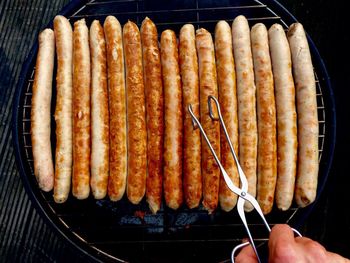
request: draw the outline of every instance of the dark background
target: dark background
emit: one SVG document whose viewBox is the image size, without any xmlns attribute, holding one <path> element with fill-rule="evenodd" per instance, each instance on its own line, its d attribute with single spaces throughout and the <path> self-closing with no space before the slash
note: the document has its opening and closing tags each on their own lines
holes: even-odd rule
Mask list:
<svg viewBox="0 0 350 263">
<path fill-rule="evenodd" d="M 53 231 L 43 221 L 31 203 L 24 189 L 16 168 L 14 153 L 11 141 L 11 110 L 13 97 L 22 65 L 39 32 L 69 0 L 48 1 L 40 0 L 29 1 L 19 0 L 15 1 L 7 0 L 0 0 L 0 134 L 0 262 L 27 261 L 42 261 L 46 262 L 63 261 L 87 261 L 87 257 L 70 247 L 67 241 Z M 301 22 L 315 43 L 326 65 L 330 75 L 336 102 L 337 118 L 337 143 L 331 172 L 325 189 L 303 229 L 303 234 L 320 242 L 329 250 L 339 253 L 350 258 L 350 175 L 348 171 L 348 156 L 347 152 L 349 144 L 348 129 L 350 68 L 348 64 L 350 43 L 347 25 L 349 15 L 345 6 L 345 1 L 307 0 L 279 0 L 283 5 Z"/>
</svg>

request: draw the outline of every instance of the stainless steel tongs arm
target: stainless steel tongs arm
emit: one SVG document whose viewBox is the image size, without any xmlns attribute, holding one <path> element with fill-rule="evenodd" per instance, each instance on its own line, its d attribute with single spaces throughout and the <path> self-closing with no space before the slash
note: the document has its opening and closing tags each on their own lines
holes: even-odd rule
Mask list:
<svg viewBox="0 0 350 263">
<path fill-rule="evenodd" d="M 200 129 L 201 133 L 212 153 L 214 157 L 214 158 L 218 165 L 226 183 L 230 189 L 232 191 L 238 195 L 241 196 L 242 190 L 233 184 L 232 180 L 229 177 L 227 173 L 221 163 L 215 151 L 212 146 L 210 141 L 207 135 L 199 121 L 195 115 L 192 109 L 192 107 L 190 104 L 188 107 L 189 112 L 191 115 L 193 123 Z"/>
<path fill-rule="evenodd" d="M 241 167 L 239 163 L 238 158 L 233 147 L 232 143 L 227 130 L 226 126 L 222 117 L 221 111 L 218 100 L 213 96 L 211 94 L 208 98 L 209 116 L 210 114 L 211 119 L 215 120 L 219 120 L 221 126 L 224 132 L 226 139 L 229 144 L 230 149 L 231 153 L 232 154 L 235 161 L 240 179 L 241 185 L 241 189 L 245 191 L 249 190 L 248 189 L 248 182 Z M 215 117 L 214 112 L 212 106 L 211 100 L 213 100 L 216 106 L 218 117 Z"/>
<path fill-rule="evenodd" d="M 218 101 L 214 96 L 210 95 L 208 98 L 208 104 L 210 117 L 214 120 L 219 120 L 227 141 L 228 141 L 232 155 L 233 155 L 237 168 L 241 183 L 241 193 L 240 197 L 251 203 L 263 221 L 265 225 L 269 232 L 271 231 L 270 227 L 267 222 L 259 205 L 256 199 L 247 192 L 248 188 L 248 182 L 244 173 L 243 170 L 240 165 L 227 130 L 226 126 L 222 117 L 220 106 Z M 218 115 L 217 119 L 214 115 L 211 101 L 214 101 Z M 240 212 L 240 211 L 238 211 L 240 214 L 243 221 L 245 221 L 244 211 Z M 240 207 L 238 205 L 238 209 L 240 210 Z M 242 209 L 243 210 L 243 206 Z"/>
<path fill-rule="evenodd" d="M 249 242 L 246 242 L 235 247 L 232 252 L 231 257 L 232 262 L 234 262 L 235 253 L 240 249 L 250 244 L 252 247 L 257 257 L 259 263 L 261 262 L 255 245 L 254 240 L 249 229 L 245 215 L 244 208 L 244 202 L 247 201 L 252 204 L 255 209 L 259 215 L 268 231 L 271 232 L 271 229 L 265 218 L 265 217 L 257 201 L 253 196 L 248 193 L 248 182 L 243 170 L 240 165 L 228 133 L 221 113 L 220 106 L 218 101 L 215 97 L 210 95 L 208 99 L 209 114 L 212 120 L 219 120 L 232 154 L 236 164 L 241 184 L 241 188 L 235 186 L 233 182 L 228 175 L 221 163 L 216 153 L 211 144 L 211 143 L 199 121 L 193 112 L 191 104 L 187 107 L 192 118 L 192 121 L 195 127 L 197 126 L 200 130 L 202 135 L 211 151 L 220 169 L 226 183 L 230 190 L 239 196 L 237 206 L 238 213 L 240 217 L 245 228 L 249 238 Z M 214 102 L 217 110 L 218 117 L 215 116 L 212 106 L 212 101 Z M 298 236 L 302 236 L 298 231 L 292 228 L 292 229 Z"/>
</svg>

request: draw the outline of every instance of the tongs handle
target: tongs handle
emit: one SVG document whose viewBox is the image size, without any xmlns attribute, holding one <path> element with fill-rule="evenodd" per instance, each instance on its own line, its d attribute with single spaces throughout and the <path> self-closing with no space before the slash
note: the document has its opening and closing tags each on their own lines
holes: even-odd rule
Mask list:
<svg viewBox="0 0 350 263">
<path fill-rule="evenodd" d="M 231 253 L 231 262 L 234 263 L 235 263 L 235 259 L 236 255 L 238 252 L 239 251 L 245 247 L 251 244 L 250 243 L 249 241 L 246 242 L 242 243 L 234 247 L 234 248 Z M 294 232 L 296 237 L 302 237 L 301 233 L 297 230 L 293 228 L 291 228 L 293 232 Z M 258 256 L 258 261 L 261 262 L 260 258 Z M 267 257 L 267 254 L 266 255 Z M 267 260 L 266 261 L 267 263 Z"/>
</svg>

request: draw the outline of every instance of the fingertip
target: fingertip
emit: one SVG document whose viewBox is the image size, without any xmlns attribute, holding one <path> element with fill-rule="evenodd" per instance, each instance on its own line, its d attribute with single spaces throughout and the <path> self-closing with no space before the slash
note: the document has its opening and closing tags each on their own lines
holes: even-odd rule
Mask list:
<svg viewBox="0 0 350 263">
<path fill-rule="evenodd" d="M 256 263 L 258 262 L 254 251 L 251 245 L 250 244 L 246 246 L 242 248 L 242 249 L 235 259 L 235 263 Z"/>
<path fill-rule="evenodd" d="M 293 246 L 295 241 L 294 239 L 294 235 L 292 230 L 288 225 L 284 224 L 278 224 L 273 227 L 270 234 L 269 245 L 269 255 L 274 257 L 275 256 L 281 257 L 280 256 L 285 254 L 289 254 L 291 246 Z"/>
<path fill-rule="evenodd" d="M 273 232 L 286 233 L 292 233 L 292 230 L 290 226 L 286 224 L 276 224 L 271 230 L 271 235 Z"/>
</svg>

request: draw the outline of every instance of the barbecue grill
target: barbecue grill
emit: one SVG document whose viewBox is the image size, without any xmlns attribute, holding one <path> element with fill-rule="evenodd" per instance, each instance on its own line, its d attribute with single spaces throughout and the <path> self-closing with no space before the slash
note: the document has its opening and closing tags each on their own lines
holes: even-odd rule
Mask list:
<svg viewBox="0 0 350 263">
<path fill-rule="evenodd" d="M 75 247 L 97 261 L 126 262 L 193 262 L 197 261 L 212 262 L 225 262 L 229 260 L 232 248 L 239 243 L 246 234 L 236 210 L 226 213 L 219 209 L 210 216 L 204 208 L 189 209 L 184 206 L 174 212 L 163 204 L 160 211 L 155 215 L 151 214 L 145 199 L 138 205 L 132 205 L 125 196 L 120 202 L 112 202 L 107 199 L 95 200 L 91 197 L 84 201 L 76 200 L 71 194 L 65 204 L 56 204 L 53 200 L 52 193 L 45 193 L 39 190 L 33 171 L 33 160 L 30 133 L 30 120 L 32 89 L 35 69 L 35 61 L 38 47 L 36 43 L 32 49 L 23 67 L 16 93 L 13 112 L 13 137 L 15 145 L 17 162 L 24 185 L 33 202 L 49 224 L 68 240 Z M 275 0 L 238 0 L 207 1 L 193 0 L 157 1 L 135 0 L 79 1 L 72 2 L 59 13 L 65 15 L 72 23 L 84 17 L 89 26 L 94 19 L 99 19 L 102 23 L 107 15 L 115 15 L 122 25 L 130 19 L 139 25 L 146 16 L 153 20 L 157 26 L 159 35 L 165 29 L 173 29 L 177 34 L 184 23 L 191 23 L 197 28 L 204 27 L 212 33 L 218 20 L 226 20 L 230 24 L 237 15 L 245 15 L 251 26 L 261 21 L 268 27 L 275 23 L 280 23 L 286 30 L 296 19 Z M 325 66 L 312 40 L 308 38 L 314 65 L 316 80 L 319 127 L 319 156 L 320 166 L 317 196 L 319 196 L 326 182 L 332 159 L 335 140 L 335 109 L 333 95 Z M 314 206 L 301 209 L 294 204 L 287 212 L 280 212 L 275 207 L 266 220 L 273 225 L 279 223 L 287 223 L 299 229 Z M 255 213 L 249 213 L 247 220 L 257 243 L 264 243 L 268 235 L 263 224 Z M 51 113 L 55 111 L 55 86 L 54 86 Z M 53 131 L 51 140 L 54 150 L 55 144 L 55 136 Z M 52 113 L 52 131 L 56 130 Z M 53 27 L 51 22 L 48 26 Z"/>
</svg>

